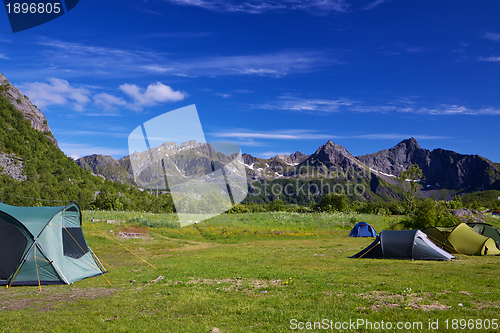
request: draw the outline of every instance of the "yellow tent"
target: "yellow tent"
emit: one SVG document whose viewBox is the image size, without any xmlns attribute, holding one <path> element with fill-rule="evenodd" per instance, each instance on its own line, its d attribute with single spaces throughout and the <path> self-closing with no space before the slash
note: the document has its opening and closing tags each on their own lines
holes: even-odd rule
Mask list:
<svg viewBox="0 0 500 333">
<path fill-rule="evenodd" d="M 442 227 L 430 227 L 423 230 L 423 232 L 427 234 L 431 240 L 439 246 L 451 252 L 451 247 L 457 251 L 455 252 L 471 255 L 500 255 L 500 251 L 496 246 L 495 241 L 491 238 L 480 235 L 465 223 L 462 223 L 455 227 L 448 228 Z"/>
</svg>

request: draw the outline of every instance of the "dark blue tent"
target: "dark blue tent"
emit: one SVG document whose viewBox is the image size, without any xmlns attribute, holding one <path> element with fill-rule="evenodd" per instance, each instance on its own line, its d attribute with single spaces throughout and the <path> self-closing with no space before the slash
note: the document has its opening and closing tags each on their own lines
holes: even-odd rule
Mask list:
<svg viewBox="0 0 500 333">
<path fill-rule="evenodd" d="M 375 230 L 372 226 L 367 223 L 363 222 L 358 222 L 351 231 L 349 235 L 349 237 L 376 237 L 377 235 L 376 231 Z"/>
</svg>

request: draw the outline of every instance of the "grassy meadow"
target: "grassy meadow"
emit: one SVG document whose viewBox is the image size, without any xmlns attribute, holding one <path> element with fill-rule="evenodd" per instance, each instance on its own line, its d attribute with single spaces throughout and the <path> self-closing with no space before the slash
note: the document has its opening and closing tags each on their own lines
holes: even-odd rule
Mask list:
<svg viewBox="0 0 500 333">
<path fill-rule="evenodd" d="M 358 331 L 417 332 L 421 331 L 452 332 L 467 330 L 492 331 L 500 318 L 498 278 L 500 258 L 490 256 L 478 257 L 459 255 L 456 260 L 447 262 L 401 260 L 346 259 L 372 243 L 372 238 L 347 238 L 354 221 L 365 221 L 373 225 L 378 232 L 388 227 L 391 217 L 340 213 L 328 214 L 268 213 L 240 214 L 224 214 L 188 227 L 177 228 L 175 215 L 123 212 L 85 211 L 83 226 L 87 241 L 109 272 L 103 276 L 86 279 L 71 285 L 48 286 L 36 287 L 0 288 L 0 331 L 7 332 L 262 332 L 326 331 L 347 332 Z M 361 324 L 355 328 L 346 325 L 349 321 Z M 407 327 L 396 328 L 398 321 Z M 500 220 L 491 219 L 497 227 Z"/>
</svg>

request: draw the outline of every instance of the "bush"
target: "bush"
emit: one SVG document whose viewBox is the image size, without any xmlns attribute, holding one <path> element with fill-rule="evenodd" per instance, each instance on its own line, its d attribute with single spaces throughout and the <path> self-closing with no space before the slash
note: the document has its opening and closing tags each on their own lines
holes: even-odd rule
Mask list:
<svg viewBox="0 0 500 333">
<path fill-rule="evenodd" d="M 414 210 L 409 217 L 400 221 L 399 224 L 403 226 L 404 229 L 424 229 L 430 226 L 451 226 L 459 224 L 460 220 L 453 216 L 448 210 L 444 204 L 438 203 L 431 199 L 424 199 L 416 205 Z"/>
<path fill-rule="evenodd" d="M 339 211 L 344 212 L 348 210 L 349 206 L 349 201 L 348 197 L 344 194 L 341 195 L 333 193 L 329 193 L 323 197 L 319 205 L 319 206 L 322 211 Z"/>
<path fill-rule="evenodd" d="M 119 211 L 123 210 L 123 205 L 120 200 L 120 198 L 118 194 L 109 193 L 105 192 L 100 192 L 97 196 L 96 201 L 95 199 L 94 205 L 97 209 L 115 211 Z"/>
</svg>

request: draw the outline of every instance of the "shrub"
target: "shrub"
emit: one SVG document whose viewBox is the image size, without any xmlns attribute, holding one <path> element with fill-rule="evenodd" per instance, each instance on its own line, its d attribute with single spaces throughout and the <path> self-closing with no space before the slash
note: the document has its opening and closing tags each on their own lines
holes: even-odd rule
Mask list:
<svg viewBox="0 0 500 333">
<path fill-rule="evenodd" d="M 287 210 L 283 200 L 279 199 L 276 199 L 267 205 L 267 210 L 270 211 L 276 212 L 285 211 Z"/>
<path fill-rule="evenodd" d="M 329 193 L 323 197 L 319 205 L 319 206 L 322 211 L 340 211 L 344 212 L 348 210 L 349 206 L 349 201 L 348 197 L 344 194 L 340 195 L 341 194 Z"/>
<path fill-rule="evenodd" d="M 460 220 L 455 217 L 450 213 L 445 204 L 438 203 L 431 199 L 424 199 L 416 205 L 414 210 L 409 217 L 402 220 L 398 223 L 405 229 L 424 229 L 430 226 L 451 226 L 459 224 Z"/>
</svg>

